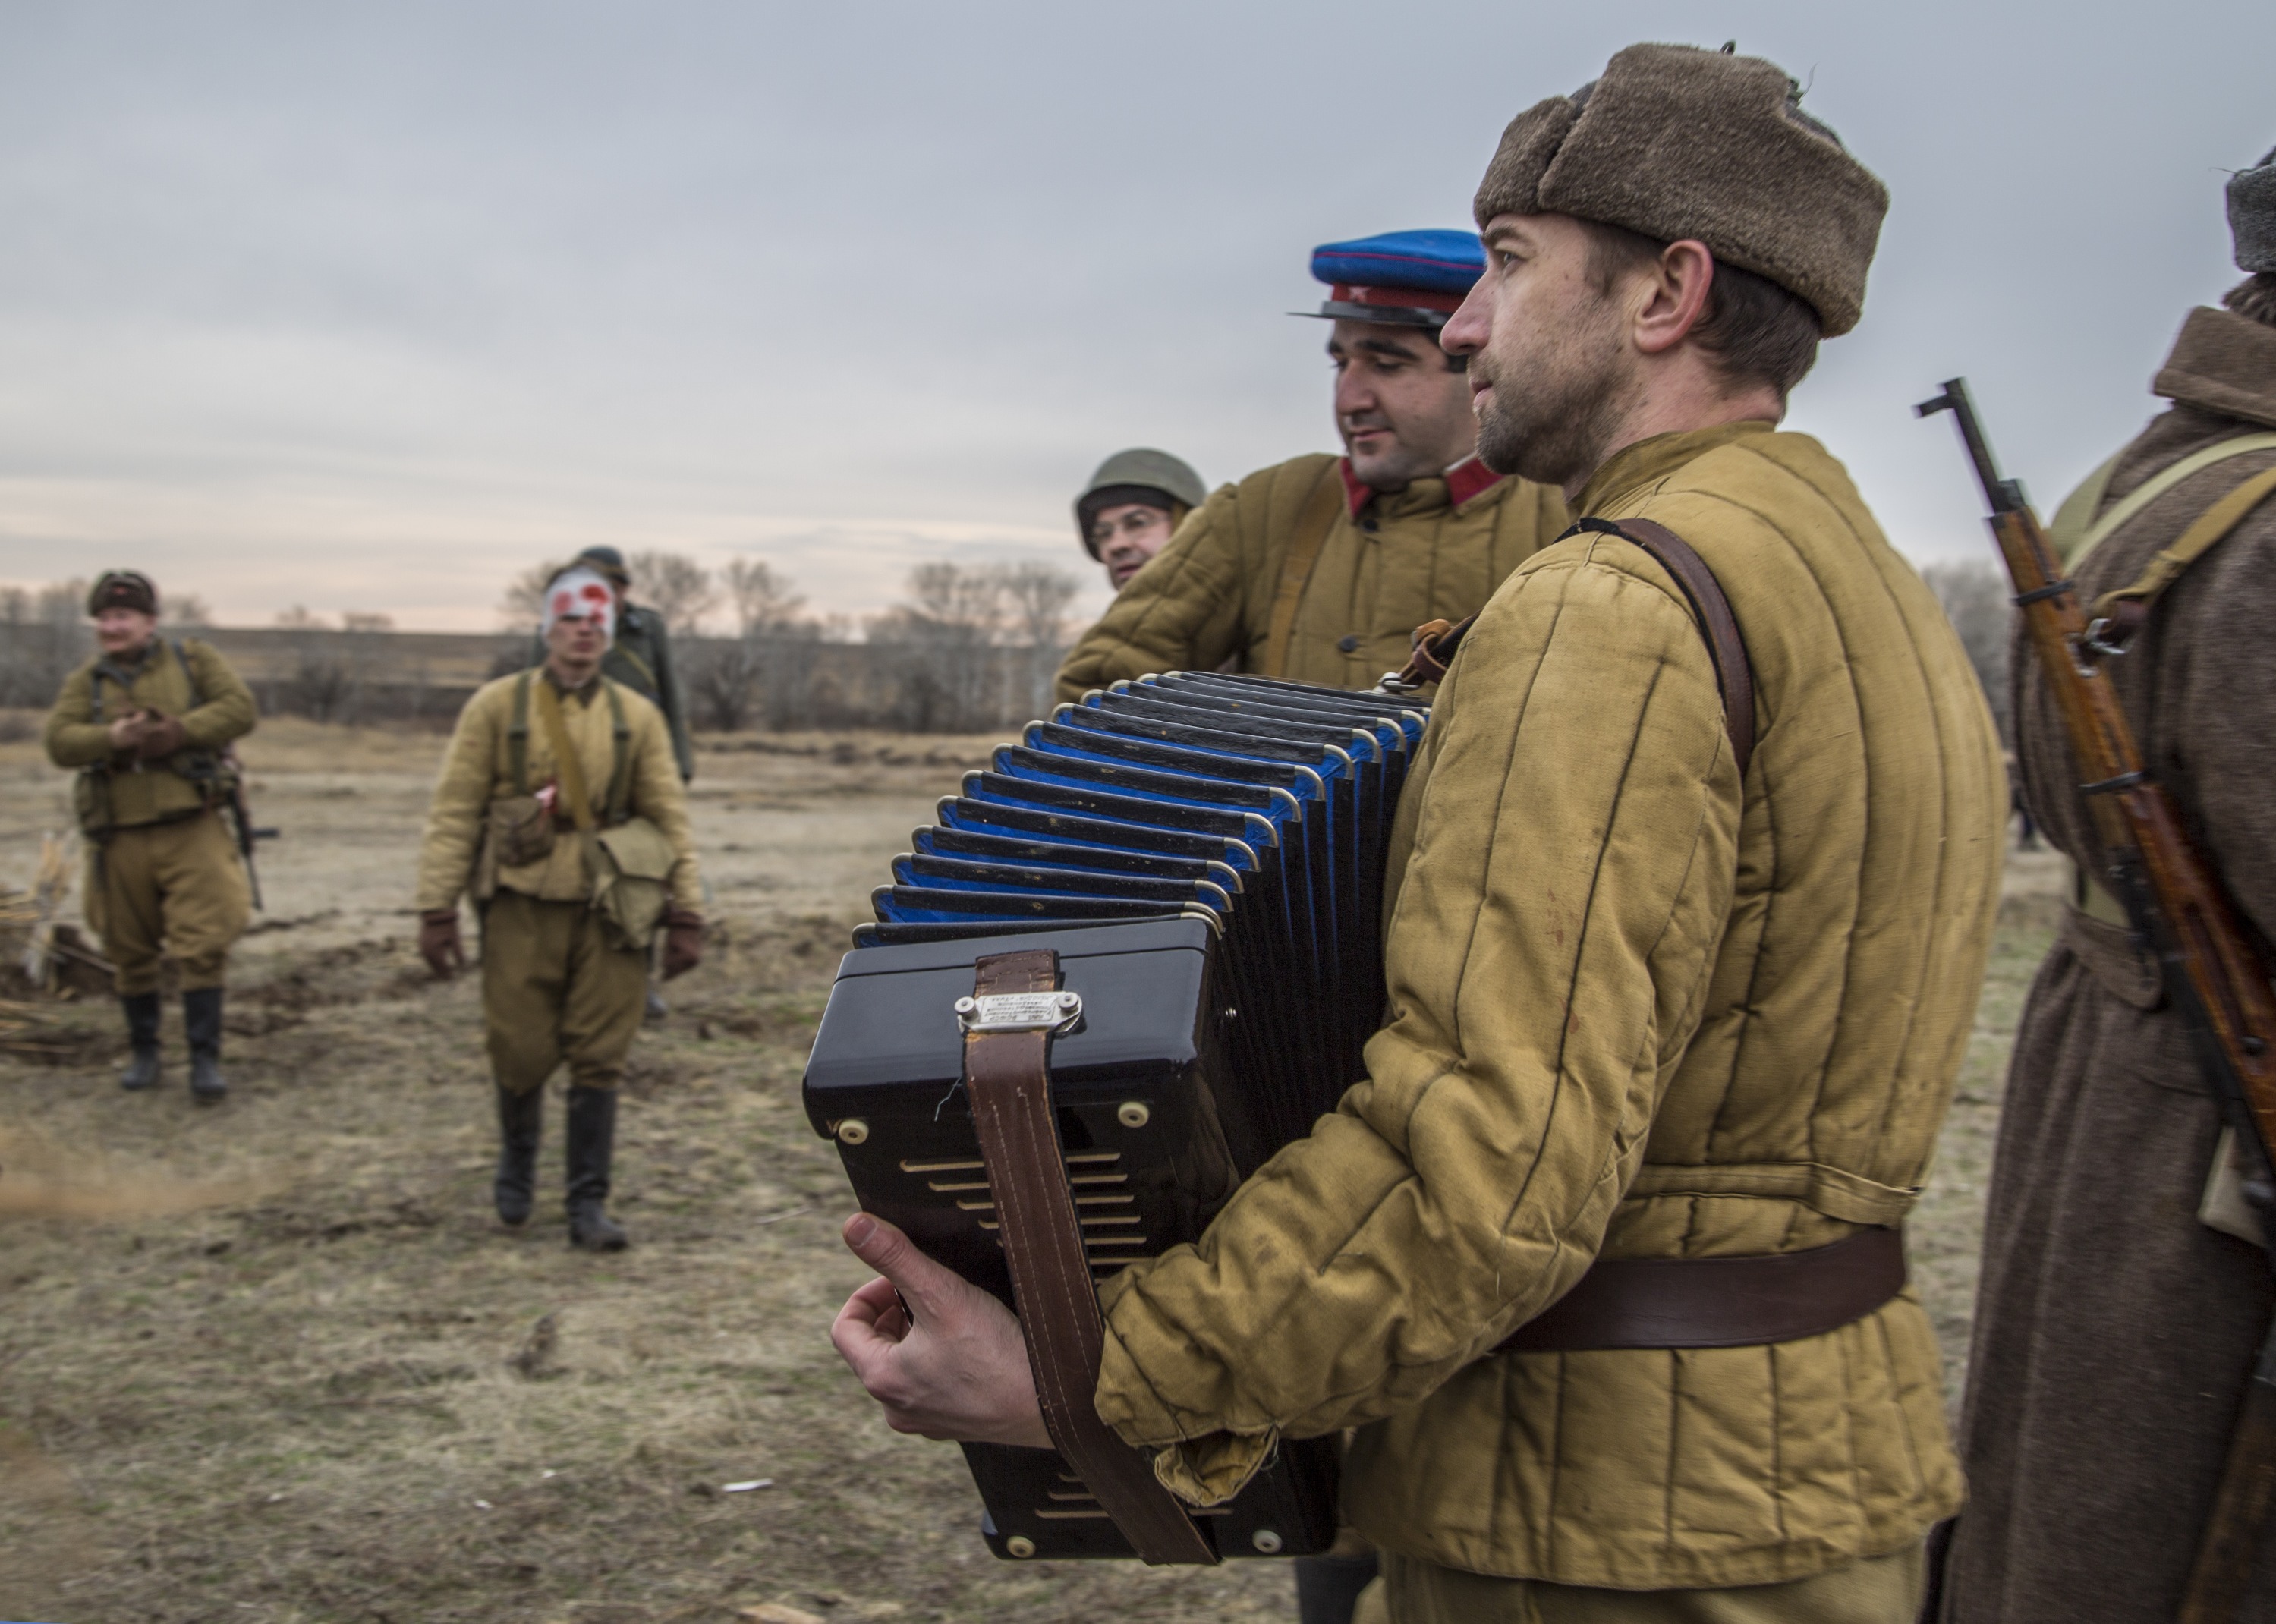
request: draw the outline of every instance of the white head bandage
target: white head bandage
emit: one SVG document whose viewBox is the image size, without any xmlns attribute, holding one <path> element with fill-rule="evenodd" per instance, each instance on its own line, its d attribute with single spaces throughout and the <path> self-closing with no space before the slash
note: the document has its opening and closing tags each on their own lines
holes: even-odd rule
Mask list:
<svg viewBox="0 0 2276 1624">
<path fill-rule="evenodd" d="M 596 571 L 580 565 L 561 572 L 546 586 L 542 631 L 548 635 L 558 620 L 569 618 L 597 617 L 605 637 L 613 643 L 617 614 L 616 600 L 611 583 Z"/>
</svg>

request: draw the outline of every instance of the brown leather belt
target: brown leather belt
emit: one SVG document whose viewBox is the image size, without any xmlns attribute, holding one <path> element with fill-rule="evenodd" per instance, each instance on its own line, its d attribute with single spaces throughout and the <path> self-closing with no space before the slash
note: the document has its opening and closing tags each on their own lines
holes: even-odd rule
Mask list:
<svg viewBox="0 0 2276 1624">
<path fill-rule="evenodd" d="M 1058 1139 L 1050 1091 L 1049 1039 L 1080 1014 L 1080 999 L 1058 993 L 1058 954 L 1048 947 L 981 957 L 975 962 L 975 996 L 957 1006 L 965 1028 L 965 1079 L 1046 1428 L 1066 1461 L 1143 1559 L 1150 1564 L 1216 1564 L 1215 1544 L 1155 1476 L 1149 1462 L 1098 1416 L 1094 1400 L 1103 1355 L 1104 1325 Z"/>
<path fill-rule="evenodd" d="M 1494 1353 L 1742 1347 L 1785 1342 L 1825 1333 L 1862 1318 L 1896 1297 L 1907 1282 L 1902 1232 L 1893 1228 L 1870 1228 L 1826 1246 L 1785 1255 L 1721 1257 L 1598 1260 L 1564 1297 L 1497 1346 Z"/>
</svg>

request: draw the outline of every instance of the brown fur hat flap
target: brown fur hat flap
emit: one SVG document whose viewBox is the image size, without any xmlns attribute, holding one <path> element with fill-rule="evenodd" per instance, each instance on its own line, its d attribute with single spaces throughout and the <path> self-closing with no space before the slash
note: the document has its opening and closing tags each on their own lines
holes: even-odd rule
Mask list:
<svg viewBox="0 0 2276 1624">
<path fill-rule="evenodd" d="M 1621 227 L 1661 240 L 1696 238 L 1722 260 L 1766 277 L 1810 304 L 1829 337 L 1849 331 L 1858 322 L 1888 193 L 1881 182 L 1847 153 L 1832 132 L 1800 110 L 1798 88 L 1785 71 L 1766 60 L 1681 46 L 1639 43 L 1614 55 L 1603 77 L 1574 95 L 1541 102 L 1509 124 L 1474 202 L 1480 228 L 1499 213 L 1558 213 Z"/>
</svg>

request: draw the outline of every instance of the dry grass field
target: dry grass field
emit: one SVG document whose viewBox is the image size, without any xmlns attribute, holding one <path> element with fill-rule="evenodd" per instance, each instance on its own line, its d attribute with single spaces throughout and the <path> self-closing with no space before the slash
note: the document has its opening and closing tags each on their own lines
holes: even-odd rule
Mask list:
<svg viewBox="0 0 2276 1624">
<path fill-rule="evenodd" d="M 780 1617 L 767 1603 L 833 1620 L 1247 1620 L 1294 1616 L 1286 1567 L 1253 1561 L 1208 1572 L 993 1561 L 974 1535 L 978 1504 L 954 1450 L 891 1435 L 828 1349 L 827 1318 L 861 1273 L 834 1238 L 850 1199 L 831 1149 L 808 1131 L 796 1097 L 801 1062 L 847 930 L 885 864 L 985 741 L 895 739 L 721 740 L 703 754 L 694 801 L 719 926 L 706 965 L 670 989 L 672 1013 L 637 1045 L 620 1127 L 617 1208 L 636 1246 L 612 1258 L 570 1253 L 558 1221 L 558 1096 L 541 1175 L 547 1203 L 526 1234 L 502 1232 L 487 1209 L 492 1135 L 474 987 L 432 983 L 410 949 L 409 873 L 440 739 L 271 722 L 249 744 L 261 818 L 285 831 L 261 854 L 269 903 L 234 968 L 226 1105 L 189 1104 L 171 1010 L 168 1087 L 139 1097 L 115 1088 L 118 1021 L 106 999 L 59 1006 L 49 1059 L 0 1058 L 0 1177 L 73 1180 L 178 1209 L 184 1183 L 217 1185 L 209 1203 L 95 1223 L 0 1222 L 0 1617 L 66 1624 L 616 1624 Z M 2052 872 L 2029 859 L 2018 866 L 1991 988 L 1935 1184 L 1915 1231 L 1927 1294 L 1951 1349 L 1962 1348 L 1977 1221 L 2008 1032 L 2051 919 Z M 0 884 L 28 880 L 41 831 L 64 826 L 64 778 L 25 740 L 0 745 Z"/>
</svg>

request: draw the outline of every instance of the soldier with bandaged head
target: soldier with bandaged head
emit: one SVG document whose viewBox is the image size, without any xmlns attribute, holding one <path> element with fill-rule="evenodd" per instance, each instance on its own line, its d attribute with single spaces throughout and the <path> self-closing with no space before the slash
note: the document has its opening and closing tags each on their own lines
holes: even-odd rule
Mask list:
<svg viewBox="0 0 2276 1624">
<path fill-rule="evenodd" d="M 531 1216 L 545 1081 L 565 1062 L 568 1069 L 566 1210 L 572 1243 L 588 1249 L 620 1250 L 627 1236 L 607 1214 L 618 1084 L 642 1016 L 650 945 L 663 934 L 662 975 L 675 977 L 700 961 L 702 942 L 702 896 L 684 788 L 664 716 L 645 698 L 602 673 L 615 631 L 616 593 L 601 573 L 580 565 L 559 573 L 545 589 L 542 665 L 490 682 L 471 697 L 459 720 L 431 805 L 419 867 L 420 951 L 439 976 L 464 967 L 459 903 L 470 899 L 481 920 L 483 1007 L 502 1142 L 493 1195 L 500 1220 L 517 1227 Z"/>
</svg>

